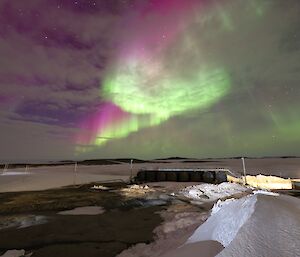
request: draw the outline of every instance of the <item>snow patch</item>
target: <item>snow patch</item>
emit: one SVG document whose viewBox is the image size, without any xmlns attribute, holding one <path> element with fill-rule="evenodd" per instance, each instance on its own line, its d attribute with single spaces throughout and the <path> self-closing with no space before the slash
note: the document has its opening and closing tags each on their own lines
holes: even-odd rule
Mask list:
<svg viewBox="0 0 300 257">
<path fill-rule="evenodd" d="M 272 192 L 263 190 L 257 190 L 252 192 L 254 193 L 252 194 L 259 194 L 268 195 L 275 196 L 279 196 L 279 194 L 277 193 Z"/>
<path fill-rule="evenodd" d="M 241 193 L 247 190 L 247 188 L 241 185 L 233 183 L 232 183 L 225 182 L 218 185 L 210 184 L 203 184 L 191 186 L 187 187 L 179 192 L 179 193 L 188 198 L 195 200 L 210 201 L 214 201 L 218 199 L 228 197 L 237 194 Z"/>
<path fill-rule="evenodd" d="M 30 254 L 26 254 L 25 256 L 25 250 L 21 249 L 23 250 L 9 250 L 7 251 L 2 255 L 0 257 L 24 257 L 22 256 L 28 257 L 32 255 Z"/>
<path fill-rule="evenodd" d="M 91 189 L 100 190 L 101 190 L 105 191 L 111 189 L 108 187 L 106 187 L 102 185 L 93 185 L 95 186 L 91 187 Z"/>
<path fill-rule="evenodd" d="M 30 175 L 31 173 L 27 171 L 23 172 L 25 171 L 8 171 L 0 173 L 0 176 L 11 176 L 26 175 Z"/>
</svg>

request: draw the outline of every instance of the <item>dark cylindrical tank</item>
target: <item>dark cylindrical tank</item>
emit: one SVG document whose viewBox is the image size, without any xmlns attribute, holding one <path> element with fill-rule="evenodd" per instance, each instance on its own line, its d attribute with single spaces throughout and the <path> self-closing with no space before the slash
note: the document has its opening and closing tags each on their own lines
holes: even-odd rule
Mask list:
<svg viewBox="0 0 300 257">
<path fill-rule="evenodd" d="M 146 173 L 146 177 L 147 181 L 151 182 L 155 182 L 157 180 L 156 177 L 156 172 L 154 171 L 147 171 Z"/>
<path fill-rule="evenodd" d="M 190 178 L 189 173 L 190 172 L 179 172 L 178 175 L 178 181 L 181 182 L 188 182 Z"/>
<path fill-rule="evenodd" d="M 137 181 L 142 182 L 146 181 L 146 172 L 144 171 L 139 171 L 137 174 L 136 179 L 137 177 Z"/>
<path fill-rule="evenodd" d="M 176 172 L 169 172 L 165 173 L 167 174 L 167 181 L 177 181 L 177 176 Z"/>
<path fill-rule="evenodd" d="M 219 171 L 215 173 L 215 182 L 218 183 L 227 182 L 227 176 L 225 172 L 223 171 Z"/>
<path fill-rule="evenodd" d="M 167 176 L 165 172 L 163 172 L 159 171 L 157 174 L 157 181 L 166 181 L 167 180 Z"/>
<path fill-rule="evenodd" d="M 203 180 L 203 172 L 201 171 L 193 171 L 195 172 L 191 172 L 190 177 L 190 181 L 195 182 L 202 182 Z"/>
<path fill-rule="evenodd" d="M 205 171 L 203 175 L 203 181 L 207 183 L 213 183 L 215 180 L 215 172 L 211 171 Z"/>
</svg>

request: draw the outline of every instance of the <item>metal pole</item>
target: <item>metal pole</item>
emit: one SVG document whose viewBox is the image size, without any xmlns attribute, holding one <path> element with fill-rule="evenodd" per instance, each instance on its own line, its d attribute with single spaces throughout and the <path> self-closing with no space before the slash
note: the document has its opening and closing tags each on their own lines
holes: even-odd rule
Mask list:
<svg viewBox="0 0 300 257">
<path fill-rule="evenodd" d="M 75 186 L 76 185 L 77 171 L 77 162 L 75 162 L 73 176 L 73 185 Z"/>
<path fill-rule="evenodd" d="M 242 159 L 243 166 L 244 180 L 244 185 L 248 184 L 247 183 L 246 174 L 245 162 L 244 157 L 240 158 Z"/>
<path fill-rule="evenodd" d="M 8 168 L 8 164 L 5 164 L 4 168 L 3 173 L 7 172 Z"/>
<path fill-rule="evenodd" d="M 131 159 L 130 166 L 130 182 L 132 182 L 133 170 L 133 159 Z"/>
</svg>

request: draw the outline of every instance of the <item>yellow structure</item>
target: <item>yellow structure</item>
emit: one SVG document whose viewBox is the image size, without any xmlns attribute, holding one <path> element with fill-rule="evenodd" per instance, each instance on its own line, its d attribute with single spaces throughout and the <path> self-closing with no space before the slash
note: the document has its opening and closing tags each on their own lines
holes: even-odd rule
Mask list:
<svg viewBox="0 0 300 257">
<path fill-rule="evenodd" d="M 247 185 L 257 188 L 262 189 L 292 189 L 293 187 L 292 179 L 286 179 L 274 176 L 256 175 L 258 176 L 246 176 L 246 181 L 244 176 L 238 178 L 228 175 L 227 174 L 227 179 L 229 182 L 233 182 L 243 184 L 247 181 Z"/>
</svg>

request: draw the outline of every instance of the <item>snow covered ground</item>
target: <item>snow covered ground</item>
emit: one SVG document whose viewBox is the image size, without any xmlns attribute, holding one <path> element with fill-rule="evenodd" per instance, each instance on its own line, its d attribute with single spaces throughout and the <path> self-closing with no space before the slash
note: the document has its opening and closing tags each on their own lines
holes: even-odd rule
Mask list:
<svg viewBox="0 0 300 257">
<path fill-rule="evenodd" d="M 178 193 L 188 198 L 193 200 L 210 201 L 215 201 L 219 199 L 226 198 L 235 195 L 239 194 L 248 190 L 247 188 L 241 185 L 233 183 L 231 183 L 225 182 L 217 185 L 211 184 L 206 184 L 195 185 L 188 187 L 185 188 Z"/>
<path fill-rule="evenodd" d="M 211 240 L 217 241 L 223 245 L 225 249 L 215 256 L 220 257 L 270 257 L 293 257 L 300 256 L 300 199 L 294 197 L 288 196 L 264 194 L 263 192 L 259 192 L 236 200 L 228 200 L 222 203 L 219 202 L 215 210 L 205 223 L 202 224 L 186 242 L 185 247 L 193 243 Z M 198 252 L 194 252 L 189 254 L 183 257 L 194 257 L 198 256 Z"/>
<path fill-rule="evenodd" d="M 31 168 L 27 170 L 19 168 L 17 169 L 10 169 L 5 172 L 0 172 L 0 192 L 32 191 L 54 188 L 76 184 L 81 184 L 100 181 L 111 180 L 129 180 L 129 174 L 123 173 L 123 175 L 115 171 L 116 167 L 110 167 L 110 169 L 100 166 L 78 166 L 76 174 L 74 171 L 74 166 L 63 165 L 65 166 L 43 167 Z"/>
</svg>

